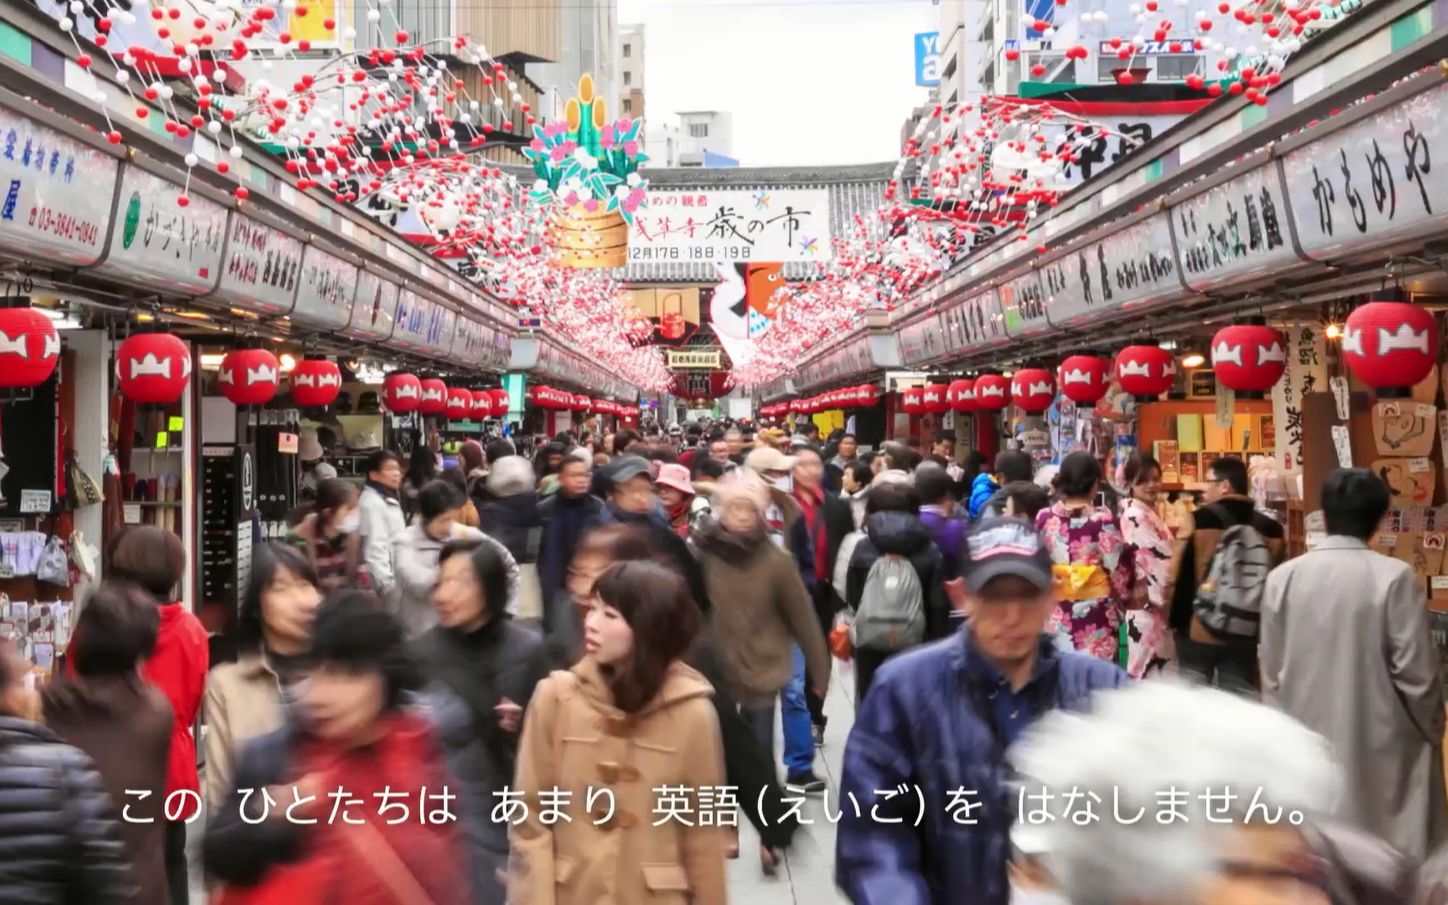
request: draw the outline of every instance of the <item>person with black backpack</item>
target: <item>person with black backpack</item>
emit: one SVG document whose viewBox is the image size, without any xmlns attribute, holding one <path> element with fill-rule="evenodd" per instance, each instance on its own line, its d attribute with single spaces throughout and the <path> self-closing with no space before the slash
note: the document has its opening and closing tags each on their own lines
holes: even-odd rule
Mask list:
<svg viewBox="0 0 1448 905">
<path fill-rule="evenodd" d="M 1195 681 L 1250 695 L 1256 686 L 1260 615 L 1268 571 L 1284 559 L 1285 535 L 1281 525 L 1258 510 L 1249 495 L 1247 469 L 1241 459 L 1222 457 L 1211 463 L 1206 494 L 1208 504 L 1195 511 L 1190 533 L 1178 536 L 1168 580 L 1172 593 L 1168 623 L 1175 636 L 1180 673 Z"/>
<path fill-rule="evenodd" d="M 846 577 L 846 604 L 852 615 L 852 645 L 855 664 L 855 710 L 861 708 L 875 672 L 888 658 L 928 641 L 946 637 L 958 623 L 950 617 L 951 609 L 944 587 L 947 576 L 943 557 L 919 515 L 919 496 L 912 485 L 901 482 L 885 482 L 874 485 L 867 494 L 864 535 L 854 547 Z"/>
</svg>

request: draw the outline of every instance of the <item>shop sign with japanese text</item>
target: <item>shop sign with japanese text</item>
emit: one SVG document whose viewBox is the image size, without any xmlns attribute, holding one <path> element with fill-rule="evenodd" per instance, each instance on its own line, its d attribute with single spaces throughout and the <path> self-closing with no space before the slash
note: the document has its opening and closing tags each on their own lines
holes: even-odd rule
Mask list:
<svg viewBox="0 0 1448 905">
<path fill-rule="evenodd" d="M 1184 293 L 1184 288 L 1178 278 L 1167 217 L 1158 213 L 1125 228 L 1110 230 L 1105 239 L 1085 243 L 1041 268 L 1041 283 L 1046 295 L 1045 311 L 1052 326 L 1066 326 L 1115 308 L 1151 303 Z"/>
<path fill-rule="evenodd" d="M 183 190 L 176 184 L 130 164 L 121 172 L 121 189 L 107 259 L 95 271 L 140 285 L 161 287 L 167 291 L 203 294 L 217 284 L 229 214 L 224 206 L 199 195 L 192 195 L 186 208 L 174 202 Z"/>
<path fill-rule="evenodd" d="M 293 306 L 299 281 L 303 246 L 301 241 L 281 231 L 240 214 L 231 217 L 230 234 L 220 286 L 213 295 L 216 299 L 242 309 L 265 314 L 288 313 Z"/>
<path fill-rule="evenodd" d="M 8 257 L 36 258 L 49 263 L 80 265 L 94 263 L 100 256 L 106 237 L 119 166 L 116 159 L 9 110 L 0 108 L 0 246 Z"/>
<path fill-rule="evenodd" d="M 629 261 L 639 263 L 676 261 L 711 262 L 826 262 L 832 259 L 830 195 L 825 189 L 698 190 L 649 190 L 647 205 L 636 214 L 629 238 Z"/>
<path fill-rule="evenodd" d="M 950 309 L 945 314 L 948 346 L 953 350 L 974 350 L 998 345 L 1009 340 L 995 289 L 988 288 L 964 299 L 961 304 Z"/>
<path fill-rule="evenodd" d="M 1276 439 L 1275 446 L 1279 467 L 1286 474 L 1300 473 L 1302 466 L 1303 436 L 1303 399 L 1308 393 L 1328 391 L 1326 352 L 1323 335 L 1316 324 L 1298 323 L 1283 326 L 1282 331 L 1288 338 L 1286 373 L 1273 388 L 1273 408 Z"/>
<path fill-rule="evenodd" d="M 938 314 L 931 314 L 900 329 L 901 360 L 904 365 L 911 366 L 928 362 L 939 357 L 947 352 L 944 335 Z"/>
<path fill-rule="evenodd" d="M 354 297 L 359 268 L 337 256 L 326 252 L 316 245 L 307 245 L 303 256 L 301 283 L 291 317 L 294 322 L 313 329 L 334 330 L 347 325 Z"/>
<path fill-rule="evenodd" d="M 385 340 L 393 334 L 399 298 L 399 286 L 364 268 L 358 273 L 350 320 L 344 335 L 356 338 L 375 340 Z"/>
<path fill-rule="evenodd" d="M 428 336 L 432 322 L 434 305 L 411 289 L 402 289 L 399 294 L 396 310 L 395 328 L 391 338 L 391 343 L 409 351 L 430 351 Z"/>
<path fill-rule="evenodd" d="M 1030 269 L 1024 273 L 1003 283 L 999 290 L 1000 302 L 1007 334 L 1012 338 L 1019 338 L 1043 332 L 1050 327 L 1046 314 L 1046 297 L 1038 270 Z"/>
<path fill-rule="evenodd" d="M 669 349 L 665 350 L 667 367 L 674 369 L 720 369 L 722 365 L 722 353 L 719 349 L 695 351 L 689 351 Z"/>
<path fill-rule="evenodd" d="M 1169 217 L 1185 282 L 1192 290 L 1205 290 L 1234 281 L 1266 274 L 1297 260 L 1284 216 L 1287 211 L 1277 161 L 1270 161 L 1171 207 Z"/>
<path fill-rule="evenodd" d="M 1312 258 L 1326 261 L 1358 248 L 1383 246 L 1405 238 L 1420 237 L 1441 230 L 1448 219 L 1448 181 L 1433 169 L 1448 150 L 1448 86 L 1437 85 L 1286 154 L 1284 165 L 1292 218 L 1303 253 Z"/>
</svg>

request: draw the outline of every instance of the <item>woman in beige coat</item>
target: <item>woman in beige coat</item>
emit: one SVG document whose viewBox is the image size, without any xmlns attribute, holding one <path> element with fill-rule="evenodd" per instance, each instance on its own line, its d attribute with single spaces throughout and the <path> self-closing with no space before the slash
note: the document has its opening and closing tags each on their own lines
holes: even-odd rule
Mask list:
<svg viewBox="0 0 1448 905">
<path fill-rule="evenodd" d="M 539 684 L 529 707 L 520 744 L 516 782 L 527 810 L 511 828 L 512 872 L 508 901 L 528 905 L 633 905 L 643 903 L 725 903 L 723 817 L 737 803 L 716 801 L 724 779 L 722 747 L 708 681 L 681 660 L 695 637 L 699 615 L 681 577 L 655 563 L 634 561 L 613 565 L 597 580 L 585 624 L 585 657 L 569 672 L 556 672 Z M 679 790 L 675 796 L 654 791 L 661 787 Z"/>
</svg>

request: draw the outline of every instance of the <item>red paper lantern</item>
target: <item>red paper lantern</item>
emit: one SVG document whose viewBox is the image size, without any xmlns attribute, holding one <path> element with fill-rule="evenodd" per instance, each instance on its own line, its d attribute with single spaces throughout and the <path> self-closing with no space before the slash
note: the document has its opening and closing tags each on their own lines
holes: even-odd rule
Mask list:
<svg viewBox="0 0 1448 905">
<path fill-rule="evenodd" d="M 1015 372 L 1011 382 L 1012 401 L 1028 414 L 1040 414 L 1049 408 L 1055 396 L 1055 387 L 1049 371 L 1041 368 L 1025 368 Z"/>
<path fill-rule="evenodd" d="M 979 377 L 975 380 L 974 390 L 975 394 L 975 406 L 978 411 L 995 412 L 1001 411 L 1010 403 L 1010 380 L 999 374 L 987 374 Z"/>
<path fill-rule="evenodd" d="M 489 391 L 492 397 L 492 415 L 496 418 L 503 418 L 508 414 L 511 406 L 511 402 L 509 394 L 507 390 L 503 388 L 496 388 Z"/>
<path fill-rule="evenodd" d="M 405 414 L 417 410 L 421 403 L 422 389 L 420 380 L 414 374 L 402 372 L 393 372 L 385 378 L 383 390 L 383 401 L 386 408 L 394 414 Z"/>
<path fill-rule="evenodd" d="M 48 380 L 58 365 L 61 345 L 59 336 L 53 321 L 43 313 L 30 307 L 0 308 L 0 388 L 34 387 Z"/>
<path fill-rule="evenodd" d="M 471 417 L 473 402 L 472 392 L 462 387 L 448 387 L 445 408 L 446 417 L 451 420 L 465 420 Z"/>
<path fill-rule="evenodd" d="M 1117 354 L 1115 363 L 1116 379 L 1128 394 L 1142 398 L 1155 398 L 1169 391 L 1173 386 L 1176 373 L 1175 363 L 1171 352 L 1154 345 L 1133 345 L 1123 349 Z"/>
<path fill-rule="evenodd" d="M 472 391 L 472 400 L 470 416 L 473 420 L 483 420 L 492 416 L 493 401 L 491 393 L 488 389 L 478 389 Z"/>
<path fill-rule="evenodd" d="M 1062 393 L 1074 402 L 1084 405 L 1093 405 L 1105 396 L 1109 383 L 1110 362 L 1100 357 L 1092 355 L 1075 355 L 1067 358 L 1062 362 L 1058 370 L 1058 382 Z"/>
<path fill-rule="evenodd" d="M 948 386 L 942 383 L 931 383 L 924 387 L 922 398 L 922 404 L 925 411 L 935 414 L 941 414 L 949 410 L 949 406 L 946 397 Z"/>
<path fill-rule="evenodd" d="M 314 359 L 308 358 L 298 363 L 290 375 L 290 396 L 296 405 L 304 407 L 322 407 L 330 405 L 340 393 L 342 382 L 341 370 L 336 363 L 326 359 Z"/>
<path fill-rule="evenodd" d="M 170 404 L 180 399 L 191 373 L 191 355 L 186 343 L 172 334 L 152 333 L 131 336 L 122 342 L 116 353 L 117 385 L 123 396 L 135 402 L 145 404 Z"/>
<path fill-rule="evenodd" d="M 878 390 L 876 386 L 872 384 L 864 384 L 856 388 L 856 405 L 862 407 L 874 407 L 878 402 Z"/>
<path fill-rule="evenodd" d="M 902 410 L 908 414 L 916 414 L 924 411 L 923 399 L 924 391 L 924 387 L 916 387 L 905 390 L 902 396 Z"/>
<path fill-rule="evenodd" d="M 1427 377 L 1437 359 L 1439 344 L 1438 328 L 1432 314 L 1425 309 L 1407 302 L 1387 300 L 1376 300 L 1355 309 L 1346 319 L 1341 340 L 1341 348 L 1347 364 L 1354 375 L 1366 385 L 1376 388 L 1401 388 L 1412 387 Z"/>
<path fill-rule="evenodd" d="M 956 412 L 970 412 L 975 410 L 974 382 L 967 379 L 958 379 L 951 382 L 948 389 L 948 396 L 951 409 Z"/>
<path fill-rule="evenodd" d="M 1271 390 L 1286 370 L 1286 340 L 1280 332 L 1265 325 L 1242 324 L 1225 327 L 1216 333 L 1211 342 L 1211 359 L 1216 378 L 1224 386 L 1241 393 L 1262 393 Z"/>
<path fill-rule="evenodd" d="M 219 381 L 223 394 L 234 404 L 240 406 L 260 406 L 270 401 L 278 393 L 280 378 L 280 366 L 275 355 L 265 349 L 243 349 L 230 351 L 224 356 L 220 366 Z"/>
<path fill-rule="evenodd" d="M 419 412 L 424 415 L 441 415 L 447 410 L 448 388 L 443 380 L 436 378 L 428 378 L 420 381 L 421 390 Z"/>
</svg>

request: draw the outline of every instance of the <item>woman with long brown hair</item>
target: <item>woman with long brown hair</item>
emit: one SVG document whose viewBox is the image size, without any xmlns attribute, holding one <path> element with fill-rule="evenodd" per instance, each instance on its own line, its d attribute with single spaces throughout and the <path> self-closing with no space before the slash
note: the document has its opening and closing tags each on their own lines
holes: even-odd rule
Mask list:
<svg viewBox="0 0 1448 905">
<path fill-rule="evenodd" d="M 520 903 L 642 902 L 658 895 L 705 905 L 725 902 L 724 840 L 717 823 L 702 825 L 700 789 L 717 789 L 724 784 L 723 752 L 709 681 L 682 661 L 700 626 L 699 612 L 677 572 L 653 562 L 628 561 L 613 565 L 596 580 L 584 630 L 584 658 L 568 672 L 556 672 L 539 684 L 525 720 L 515 783 L 526 805 L 525 818 L 510 831 L 514 871 L 509 900 Z M 687 821 L 657 819 L 656 788 L 680 789 L 680 812 L 692 815 Z M 569 820 L 544 820 L 550 803 L 567 813 L 570 808 L 591 808 Z"/>
</svg>

